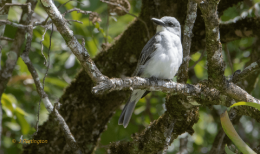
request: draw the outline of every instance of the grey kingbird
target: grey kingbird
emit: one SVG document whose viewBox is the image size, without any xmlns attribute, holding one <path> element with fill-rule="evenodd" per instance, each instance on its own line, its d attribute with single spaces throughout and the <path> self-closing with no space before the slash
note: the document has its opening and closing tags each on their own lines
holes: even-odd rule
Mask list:
<svg viewBox="0 0 260 154">
<path fill-rule="evenodd" d="M 151 77 L 159 79 L 167 79 L 172 80 L 177 72 L 182 62 L 183 55 L 183 51 L 181 41 L 181 28 L 180 24 L 176 18 L 166 16 L 160 19 L 152 18 L 152 21 L 157 24 L 157 29 L 156 33 L 148 42 L 144 47 L 142 51 L 135 71 L 132 76 L 138 76 L 146 78 L 151 78 Z M 139 99 L 145 96 L 150 91 L 135 89 L 132 93 L 121 114 L 118 123 L 120 125 L 124 124 L 122 125 L 126 128 L 129 123 L 131 117 L 134 110 L 135 106 Z"/>
</svg>

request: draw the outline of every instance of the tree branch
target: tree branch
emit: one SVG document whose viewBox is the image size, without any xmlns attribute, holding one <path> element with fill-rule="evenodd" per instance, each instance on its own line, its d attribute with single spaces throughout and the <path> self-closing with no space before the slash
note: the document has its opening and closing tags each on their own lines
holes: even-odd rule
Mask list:
<svg viewBox="0 0 260 154">
<path fill-rule="evenodd" d="M 218 16 L 217 9 L 219 1 L 219 0 L 214 1 L 212 0 L 206 0 L 202 2 L 201 2 L 199 6 L 202 13 L 203 18 L 205 22 L 206 36 L 206 41 L 207 61 L 208 74 L 209 82 L 213 85 L 217 87 L 217 89 L 222 89 L 224 75 L 224 71 L 225 67 L 222 56 L 222 46 L 220 41 L 219 26 Z"/>
<path fill-rule="evenodd" d="M 13 41 L 15 40 L 7 37 L 0 36 L 0 40 Z"/>
<path fill-rule="evenodd" d="M 106 92 L 110 92 L 116 90 L 142 89 L 145 89 L 149 91 L 160 91 L 168 93 L 174 93 L 181 94 L 186 96 L 190 96 L 199 97 L 203 96 L 203 90 L 198 83 L 198 85 L 183 84 L 181 83 L 176 83 L 172 81 L 162 80 L 153 81 L 153 80 L 147 78 L 135 77 L 130 77 L 122 79 L 118 78 L 114 78 L 104 81 L 98 83 L 92 90 L 93 94 L 102 94 Z M 226 90 L 227 95 L 236 100 L 250 102 L 252 102 L 260 104 L 260 100 L 257 99 L 252 96 L 238 86 L 231 82 L 227 82 L 223 85 Z M 215 91 L 217 90 L 209 89 L 208 90 L 212 91 L 212 96 L 214 96 Z M 207 93 L 208 96 L 211 93 Z"/>
<path fill-rule="evenodd" d="M 78 8 L 74 8 L 69 10 L 68 10 L 63 13 L 62 15 L 64 16 L 68 13 L 70 13 L 74 11 L 77 11 L 77 13 L 81 13 L 87 15 L 93 12 L 91 11 L 85 11 Z"/>
<path fill-rule="evenodd" d="M 0 12 L 7 6 L 27 6 L 28 12 L 29 13 L 31 13 L 31 3 L 29 2 L 25 4 L 17 4 L 9 3 L 5 3 L 5 4 L 1 9 L 0 7 Z"/>
<path fill-rule="evenodd" d="M 165 142 L 167 139 L 167 143 L 171 143 L 173 140 L 186 131 L 191 134 L 193 133 L 192 126 L 197 122 L 199 117 L 198 114 L 198 109 L 197 107 L 186 110 L 182 103 L 178 104 L 179 103 L 173 104 L 168 104 L 171 109 L 166 111 L 161 117 L 151 123 L 144 131 L 139 134 L 136 133 L 132 136 L 133 140 L 132 142 L 125 142 L 123 141 L 111 143 L 108 151 L 114 154 L 123 154 L 121 153 L 137 154 L 135 153 L 141 154 L 156 153 L 160 151 L 165 148 Z M 181 100 L 178 101 L 182 102 Z M 174 121 L 174 126 L 173 124 Z"/>
<path fill-rule="evenodd" d="M 199 50 L 205 49 L 206 40 L 205 39 L 206 35 L 205 34 L 205 23 L 203 19 L 202 14 L 200 9 L 198 9 L 197 17 L 196 22 L 194 26 L 193 31 L 194 36 L 192 40 L 191 54 L 192 53 L 194 53 L 198 51 Z M 218 7 L 218 15 L 221 16 L 226 9 L 235 5 L 239 3 L 239 2 L 243 2 L 243 0 L 230 0 L 228 1 L 220 1 Z M 225 37 L 224 36 L 225 34 L 231 32 L 232 32 L 237 28 L 235 27 L 229 27 L 229 31 L 225 31 L 225 29 L 221 28 L 220 29 L 220 34 L 221 38 L 220 38 L 222 43 L 227 43 L 222 40 L 225 39 L 229 36 Z M 244 29 L 246 26 L 247 25 L 244 25 Z M 239 38 L 235 38 L 233 39 L 237 39 Z M 224 31 L 226 32 L 223 32 Z"/>
<path fill-rule="evenodd" d="M 79 145 L 85 149 L 84 153 L 92 153 L 96 145 L 101 133 L 105 130 L 108 121 L 120 104 L 124 102 L 127 96 L 127 92 L 113 92 L 98 98 L 90 92 L 93 85 L 88 75 L 83 70 L 66 90 L 60 100 L 62 105 L 60 112 L 66 120 L 69 125 L 76 125 L 79 127 L 71 127 L 71 130 L 75 136 L 76 139 L 78 139 Z M 102 52 L 95 57 L 94 61 L 102 73 L 110 77 L 116 77 L 129 76 L 134 71 L 136 64 L 136 60 L 147 40 L 146 39 L 147 36 L 145 28 L 139 20 L 135 20 L 118 39 L 107 52 Z M 146 22 L 150 33 L 153 35 L 155 31 L 155 27 L 150 20 L 150 17 L 155 17 L 159 14 L 163 16 L 166 15 L 176 17 L 181 23 L 183 25 L 185 17 L 187 2 L 175 0 L 160 1 L 160 7 L 158 7 L 158 13 L 151 9 L 156 7 L 155 1 L 143 0 L 142 8 L 139 17 Z M 51 142 L 59 146 L 53 146 L 51 151 L 46 145 L 42 144 L 39 146 L 31 144 L 24 148 L 24 153 L 34 153 L 43 148 L 46 153 L 55 151 L 59 153 L 65 146 L 62 135 L 59 133 L 59 127 L 54 127 L 52 118 L 49 118 L 49 120 L 43 124 L 37 136 L 40 139 L 46 136 L 45 132 L 49 132 L 49 135 L 59 134 L 55 138 L 51 138 Z M 192 112 L 191 116 L 183 111 L 181 107 L 175 109 L 176 103 L 172 108 L 180 121 L 174 127 L 179 128 L 172 131 L 178 135 L 186 131 L 192 132 L 188 126 L 192 126 L 193 122 L 189 124 L 185 123 L 193 119 L 194 115 L 197 117 L 197 113 Z M 234 0 L 228 1 L 221 1 L 219 8 L 219 15 L 227 8 L 240 1 Z M 207 100 L 208 96 L 203 96 L 205 104 L 211 100 L 214 102 L 220 102 L 222 98 L 219 96 L 215 98 L 210 98 Z M 203 22 L 197 22 L 196 33 L 203 33 Z M 118 145 L 115 150 L 120 151 L 122 146 Z M 194 36 L 193 41 L 203 39 L 198 39 L 197 35 Z M 206 87 L 205 91 L 210 92 Z M 34 152 L 30 151 L 33 147 Z M 155 136 L 152 132 L 150 135 Z M 121 54 L 123 50 L 125 54 Z M 62 152 L 66 152 L 69 150 L 65 150 Z M 190 48 L 195 50 L 197 48 Z M 161 140 L 164 141 L 165 137 Z M 198 19 L 200 16 L 198 13 Z M 173 140 L 175 136 L 171 138 Z M 105 107 L 106 111 L 103 110 Z"/>
<path fill-rule="evenodd" d="M 54 109 L 47 95 L 44 91 L 43 87 L 38 76 L 37 72 L 33 66 L 32 63 L 29 58 L 29 53 L 31 45 L 33 30 L 32 24 L 31 27 L 28 28 L 29 33 L 28 34 L 25 50 L 22 54 L 21 57 L 26 65 L 27 65 L 28 69 L 30 72 L 33 78 L 34 82 L 36 86 L 37 91 L 41 98 L 48 112 L 50 113 L 54 112 L 56 119 L 60 126 L 71 148 L 73 153 L 76 154 L 77 154 L 81 153 L 79 149 L 75 139 L 70 131 L 69 127 L 68 126 L 63 118 L 56 109 Z"/>
<path fill-rule="evenodd" d="M 186 82 L 188 78 L 188 71 L 190 56 L 190 52 L 192 36 L 192 31 L 197 15 L 197 2 L 196 4 L 193 0 L 189 0 L 187 7 L 187 16 L 185 22 L 184 30 L 183 35 L 183 45 L 182 43 L 183 49 L 183 60 L 182 64 L 179 69 L 178 76 L 178 82 L 185 83 L 187 83 Z"/>
<path fill-rule="evenodd" d="M 13 70 L 16 64 L 16 62 L 18 58 L 20 50 L 20 48 L 24 40 L 24 37 L 25 33 L 23 28 L 21 29 L 19 28 L 16 35 L 13 43 L 16 44 L 13 48 L 8 54 L 7 59 L 3 68 L 0 72 L 0 96 L 3 93 L 7 83 L 12 75 Z M 27 24 L 32 20 L 27 20 L 26 18 L 20 18 L 22 19 L 19 25 Z M 29 0 L 28 3 L 32 3 L 32 8 L 33 10 L 35 6 L 37 2 L 38 1 L 31 1 Z M 23 12 L 22 17 L 24 16 L 25 12 L 23 9 Z M 26 14 L 28 18 L 28 14 L 26 12 Z M 2 19 L 0 22 L 3 21 Z"/>
<path fill-rule="evenodd" d="M 5 64 L 2 70 L 0 70 L 0 97 L 3 94 L 6 87 L 7 83 L 12 75 L 12 73 L 18 59 L 19 53 L 20 53 L 20 49 L 24 41 L 25 33 L 26 32 L 22 29 L 18 28 L 13 44 L 15 44 L 15 46 L 13 46 L 11 51 L 9 52 L 7 56 L 7 61 L 6 59 Z M 31 14 L 26 13 L 25 9 L 23 9 L 23 12 L 22 12 L 20 24 L 22 24 L 28 25 L 31 21 L 31 17 L 30 19 Z M 32 0 L 28 0 L 27 2 L 29 8 L 33 10 L 35 10 L 34 9 L 36 5 L 37 1 Z M 2 129 L 2 116 L 0 116 L 0 129 L 1 131 Z M 0 139 L 1 141 L 2 132 L 0 131 Z M 27 18 L 23 18 L 23 17 L 27 16 Z M 1 146 L 1 142 L 0 141 L 0 146 Z M 1 106 L 1 101 L 0 104 Z M 6 4 L 8 4 L 7 2 Z"/>
<path fill-rule="evenodd" d="M 256 71 L 260 69 L 260 60 L 256 61 L 258 62 L 254 62 L 245 68 L 244 69 L 242 72 L 238 73 L 233 75 L 232 80 L 233 83 L 236 83 L 244 79 Z"/>
<path fill-rule="evenodd" d="M 66 24 L 66 22 L 61 14 L 57 8 L 52 1 L 48 0 L 44 1 L 41 1 L 43 5 L 45 10 L 48 14 L 57 28 L 57 29 L 63 37 L 66 42 L 68 46 L 80 62 L 85 71 L 86 71 L 91 78 L 93 82 L 98 82 L 103 80 L 108 77 L 103 76 L 90 57 L 86 49 L 80 45 L 73 33 Z M 72 10 L 75 11 L 75 10 L 76 9 Z"/>
</svg>

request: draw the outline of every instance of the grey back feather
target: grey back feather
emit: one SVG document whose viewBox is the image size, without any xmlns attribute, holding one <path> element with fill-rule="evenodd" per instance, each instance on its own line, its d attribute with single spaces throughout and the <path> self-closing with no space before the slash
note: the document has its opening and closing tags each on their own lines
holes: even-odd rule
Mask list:
<svg viewBox="0 0 260 154">
<path fill-rule="evenodd" d="M 156 49 L 156 48 L 155 44 L 158 43 L 158 42 L 155 37 L 158 35 L 160 36 L 159 33 L 156 33 L 147 43 L 144 47 L 140 55 L 139 60 L 137 64 L 137 66 L 133 74 L 131 75 L 134 76 L 141 76 L 142 72 L 142 66 L 151 58 L 149 57 Z"/>
</svg>

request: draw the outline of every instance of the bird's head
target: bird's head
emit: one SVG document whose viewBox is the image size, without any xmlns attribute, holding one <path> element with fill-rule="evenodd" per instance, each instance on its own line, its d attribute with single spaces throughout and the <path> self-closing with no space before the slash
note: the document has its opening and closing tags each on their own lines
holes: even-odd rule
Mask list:
<svg viewBox="0 0 260 154">
<path fill-rule="evenodd" d="M 166 30 L 179 36 L 180 38 L 181 34 L 181 28 L 180 24 L 177 19 L 173 17 L 165 16 L 160 19 L 154 18 L 151 19 L 154 23 L 158 25 L 157 28 L 157 33 L 162 31 Z"/>
</svg>

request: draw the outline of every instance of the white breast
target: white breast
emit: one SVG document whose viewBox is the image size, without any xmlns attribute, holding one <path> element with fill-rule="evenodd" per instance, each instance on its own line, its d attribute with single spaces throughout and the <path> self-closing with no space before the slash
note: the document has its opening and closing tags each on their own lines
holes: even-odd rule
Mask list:
<svg viewBox="0 0 260 154">
<path fill-rule="evenodd" d="M 183 53 L 182 52 L 182 47 L 180 38 L 176 35 L 172 34 L 169 32 L 165 30 L 164 30 L 159 33 L 161 34 L 156 37 L 161 37 L 155 39 L 159 40 L 159 43 L 155 45 L 157 46 L 157 50 L 153 52 L 149 61 L 145 64 L 144 69 L 143 77 L 150 77 L 152 76 L 161 79 L 173 79 L 173 78 L 177 72 L 182 62 Z"/>
</svg>

